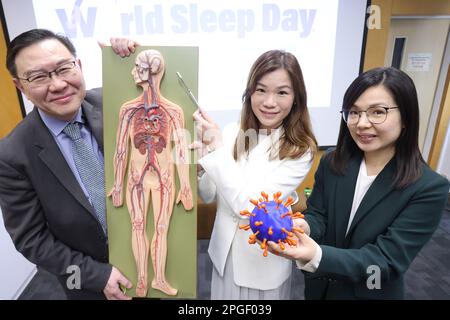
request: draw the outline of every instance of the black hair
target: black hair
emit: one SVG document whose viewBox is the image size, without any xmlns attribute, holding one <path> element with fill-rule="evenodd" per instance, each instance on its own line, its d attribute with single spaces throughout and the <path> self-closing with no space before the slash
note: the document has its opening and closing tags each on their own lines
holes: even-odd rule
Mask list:
<svg viewBox="0 0 450 320">
<path fill-rule="evenodd" d="M 394 179 L 394 184 L 396 188 L 402 188 L 407 186 L 419 179 L 422 174 L 422 164 L 426 162 L 423 159 L 418 146 L 419 124 L 419 109 L 416 88 L 411 78 L 404 72 L 392 67 L 371 69 L 357 77 L 348 88 L 344 96 L 342 110 L 349 110 L 354 104 L 357 99 L 370 87 L 381 85 L 390 92 L 398 107 L 400 112 L 403 127 L 400 135 L 395 144 L 396 173 Z M 331 165 L 335 173 L 344 175 L 349 160 L 356 155 L 364 153 L 359 148 L 351 136 L 346 123 L 342 118 L 336 149 L 331 155 Z"/>
<path fill-rule="evenodd" d="M 17 77 L 17 70 L 15 60 L 17 56 L 21 50 L 41 41 L 49 39 L 54 39 L 62 43 L 70 52 L 75 58 L 76 54 L 76 50 L 74 46 L 70 40 L 66 36 L 59 34 L 57 34 L 49 30 L 43 29 L 32 29 L 21 34 L 12 40 L 8 46 L 6 60 L 6 66 L 12 77 Z"/>
</svg>

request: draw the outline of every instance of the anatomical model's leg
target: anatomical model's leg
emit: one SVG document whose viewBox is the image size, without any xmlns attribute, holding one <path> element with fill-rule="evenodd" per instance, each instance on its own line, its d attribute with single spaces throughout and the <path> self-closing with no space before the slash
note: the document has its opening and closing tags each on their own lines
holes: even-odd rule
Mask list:
<svg viewBox="0 0 450 320">
<path fill-rule="evenodd" d="M 135 167 L 133 160 L 130 163 L 130 168 L 126 198 L 128 209 L 131 218 L 132 230 L 132 248 L 136 263 L 138 278 L 136 288 L 136 295 L 139 297 L 145 297 L 147 293 L 147 282 L 149 245 L 149 241 L 146 232 L 146 216 L 149 199 L 149 188 L 142 183 L 145 172 L 142 172 Z"/>
<path fill-rule="evenodd" d="M 174 203 L 175 191 L 173 168 L 160 173 L 161 184 L 159 186 L 151 191 L 152 195 L 152 201 L 154 217 L 155 231 L 152 241 L 151 247 L 153 268 L 155 273 L 152 283 L 152 287 L 161 291 L 169 295 L 176 295 L 178 290 L 170 286 L 165 277 L 165 271 L 167 252 L 167 237 L 169 225 Z"/>
</svg>

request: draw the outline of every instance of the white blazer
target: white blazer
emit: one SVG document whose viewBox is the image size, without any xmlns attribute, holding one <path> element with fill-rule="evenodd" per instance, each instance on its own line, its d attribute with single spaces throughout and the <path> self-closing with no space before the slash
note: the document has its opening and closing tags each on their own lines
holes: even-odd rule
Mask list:
<svg viewBox="0 0 450 320">
<path fill-rule="evenodd" d="M 268 149 L 273 143 L 272 139 L 278 135 L 261 136 L 258 144 L 250 153 L 248 159 L 241 159 L 236 163 L 232 154 L 234 143 L 239 127 L 236 122 L 225 127 L 223 132 L 224 146 L 210 153 L 198 161 L 206 171 L 198 182 L 199 193 L 204 202 L 217 201 L 217 212 L 208 250 L 209 255 L 218 273 L 223 276 L 226 261 L 229 251 L 232 250 L 234 280 L 237 285 L 260 290 L 268 290 L 278 288 L 291 274 L 291 261 L 269 253 L 267 257 L 263 257 L 263 251 L 258 244 L 251 245 L 247 242 L 252 230 L 247 231 L 241 230 L 237 226 L 248 224 L 248 218 L 240 215 L 240 211 L 245 209 L 252 211 L 254 207 L 248 199 L 260 199 L 262 190 L 268 193 L 270 200 L 275 192 L 281 191 L 283 201 L 290 195 L 297 199 L 296 189 L 309 171 L 313 160 L 309 151 L 296 160 L 289 159 L 269 161 Z"/>
</svg>

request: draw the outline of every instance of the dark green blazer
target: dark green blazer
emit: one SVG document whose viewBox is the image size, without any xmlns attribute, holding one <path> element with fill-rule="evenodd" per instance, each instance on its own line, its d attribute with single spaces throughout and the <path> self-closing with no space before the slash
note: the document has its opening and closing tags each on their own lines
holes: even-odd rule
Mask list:
<svg viewBox="0 0 450 320">
<path fill-rule="evenodd" d="M 378 175 L 364 197 L 354 217 L 347 235 L 345 235 L 349 219 L 358 173 L 362 157 L 355 157 L 350 161 L 346 175 L 342 176 L 336 175 L 330 167 L 330 153 L 323 156 L 316 172 L 313 192 L 308 200 L 305 218 L 311 229 L 311 236 L 321 247 L 323 255 L 316 273 L 305 272 L 305 299 L 404 299 L 404 288 L 403 277 L 410 264 L 437 228 L 448 197 L 449 181 L 431 170 L 427 165 L 423 163 L 423 176 L 413 184 L 401 190 L 395 189 L 392 184 L 396 168 L 396 160 L 392 159 Z M 376 274 L 379 274 L 379 289 L 372 286 L 376 283 Z"/>
</svg>

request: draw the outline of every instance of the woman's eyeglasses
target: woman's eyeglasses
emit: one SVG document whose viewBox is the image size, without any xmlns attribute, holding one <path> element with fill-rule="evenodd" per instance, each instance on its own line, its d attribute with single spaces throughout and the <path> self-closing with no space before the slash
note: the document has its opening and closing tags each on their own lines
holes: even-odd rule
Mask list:
<svg viewBox="0 0 450 320">
<path fill-rule="evenodd" d="M 365 112 L 367 118 L 370 123 L 375 124 L 380 124 L 384 122 L 387 118 L 388 111 L 393 109 L 397 109 L 399 107 L 389 107 L 381 105 L 371 106 L 367 110 L 363 111 L 358 111 L 353 109 L 340 111 L 342 115 L 344 121 L 348 124 L 354 124 L 358 123 L 362 113 Z"/>
</svg>

